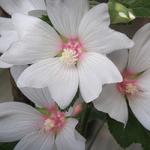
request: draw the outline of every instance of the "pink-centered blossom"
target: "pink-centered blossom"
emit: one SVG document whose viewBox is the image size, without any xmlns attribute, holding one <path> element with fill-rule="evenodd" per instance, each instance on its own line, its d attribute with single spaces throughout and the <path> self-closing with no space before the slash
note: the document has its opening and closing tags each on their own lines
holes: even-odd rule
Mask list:
<svg viewBox="0 0 150 150">
<path fill-rule="evenodd" d="M 123 80 L 122 82 L 116 84 L 106 85 L 103 90 L 101 95 L 94 103 L 95 107 L 99 110 L 108 113 L 112 118 L 117 120 L 126 124 L 126 123 L 128 119 L 128 110 L 126 100 L 127 100 L 132 111 L 141 124 L 147 129 L 150 130 L 150 75 L 150 38 L 149 40 L 150 32 L 150 24 L 147 24 L 144 26 L 136 32 L 133 38 L 134 43 L 135 41 L 135 45 L 132 49 L 125 51 L 121 51 L 110 54 L 110 57 L 114 63 L 118 66 L 118 68 L 122 74 Z"/>
<path fill-rule="evenodd" d="M 51 93 L 53 98 L 61 108 L 65 108 L 70 104 L 78 89 L 78 87 L 85 102 L 90 102 L 97 98 L 101 92 L 103 83 L 104 84 L 120 82 L 122 78 L 116 66 L 106 57 L 106 54 L 119 49 L 129 48 L 133 46 L 133 42 L 125 35 L 109 28 L 110 21 L 107 4 L 101 4 L 89 10 L 87 0 L 55 0 L 57 1 L 47 0 L 46 3 L 48 15 L 54 27 L 54 28 L 40 19 L 34 17 L 18 14 L 13 15 L 12 19 L 20 38 L 20 40 L 14 44 L 12 46 L 2 57 L 3 61 L 16 65 L 32 64 L 22 73 L 18 81 L 18 86 L 23 87 L 31 87 L 40 88 L 47 87 Z"/>
<path fill-rule="evenodd" d="M 34 102 L 38 109 L 32 107 L 26 104 L 17 102 L 8 102 L 0 104 L 0 142 L 8 142 L 19 141 L 13 150 L 85 150 L 85 139 L 77 132 L 75 128 L 78 122 L 69 112 L 63 112 L 58 109 L 51 97 L 47 89 L 22 88 L 21 90 L 24 94 L 27 97 L 33 102 Z M 11 73 L 15 80 L 16 81 L 21 72 L 27 67 L 25 66 L 17 66 L 11 68 Z"/>
</svg>

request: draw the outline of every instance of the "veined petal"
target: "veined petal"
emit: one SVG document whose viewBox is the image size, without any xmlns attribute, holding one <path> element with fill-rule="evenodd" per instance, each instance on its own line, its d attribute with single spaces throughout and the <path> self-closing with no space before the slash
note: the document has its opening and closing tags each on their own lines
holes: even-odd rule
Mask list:
<svg viewBox="0 0 150 150">
<path fill-rule="evenodd" d="M 82 141 L 79 137 L 79 139 L 76 138 L 75 133 L 75 128 L 78 122 L 77 120 L 73 119 L 67 119 L 67 123 L 65 125 L 64 129 L 58 134 L 56 138 L 56 143 L 55 141 L 57 149 L 58 150 L 85 150 L 85 139 L 84 142 L 82 138 Z"/>
<path fill-rule="evenodd" d="M 109 28 L 110 20 L 109 15 L 108 8 L 107 4 L 100 4 L 90 10 L 83 18 L 79 27 L 79 37 L 84 47 L 87 51 L 92 51 L 99 52 L 105 54 L 107 54 L 115 50 L 118 50 L 127 48 L 131 48 L 133 45 L 133 43 L 126 35 L 119 32 L 113 30 Z"/>
<path fill-rule="evenodd" d="M 95 108 L 98 109 L 98 110 L 109 114 L 110 117 L 116 120 L 125 124 L 127 123 L 128 115 L 127 104 L 125 99 L 123 95 L 120 94 L 117 90 L 116 85 L 112 84 L 114 85 L 108 85 L 104 86 L 104 87 L 100 96 L 97 100 L 93 101 Z"/>
<path fill-rule="evenodd" d="M 14 102 L 9 102 L 5 103 L 1 103 L 0 106 L 0 141 L 3 142 L 8 142 L 20 140 L 23 137 L 31 132 L 32 132 L 38 129 L 38 124 L 39 126 L 41 122 L 40 113 L 30 106 L 22 103 Z"/>
<path fill-rule="evenodd" d="M 0 60 L 0 68 L 9 68 L 13 66 L 12 64 L 8 64 Z"/>
<path fill-rule="evenodd" d="M 0 2 L 0 6 L 7 12 L 10 14 L 17 13 L 22 13 L 27 14 L 29 11 L 37 9 L 43 9 L 41 10 L 45 9 L 45 5 L 44 0 L 1 0 Z"/>
<path fill-rule="evenodd" d="M 0 31 L 0 52 L 3 53 L 7 51 L 8 49 L 14 42 L 18 40 L 18 36 L 16 32 L 17 31 Z"/>
<path fill-rule="evenodd" d="M 150 94 L 150 70 L 148 70 L 146 71 L 140 75 L 138 79 L 137 80 L 137 85 L 140 91 L 142 91 L 142 93 L 146 93 Z"/>
<path fill-rule="evenodd" d="M 33 6 L 35 11 L 36 10 L 46 10 L 45 1 L 46 0 L 29 0 L 29 1 Z"/>
<path fill-rule="evenodd" d="M 108 56 L 115 65 L 116 65 L 120 72 L 122 72 L 125 68 L 127 65 L 129 54 L 128 50 L 119 50 L 121 51 L 116 51 L 109 54 Z"/>
<path fill-rule="evenodd" d="M 49 91 L 48 92 L 48 88 L 31 88 L 28 87 L 24 88 L 20 88 L 21 92 L 33 102 L 38 106 L 45 107 L 43 108 L 48 108 L 52 106 L 54 103 L 54 101 L 53 101 Z M 25 66 L 13 66 L 11 69 L 11 74 L 13 77 L 16 83 L 18 79 L 21 74 L 28 66 L 27 65 Z"/>
<path fill-rule="evenodd" d="M 34 87 L 39 88 L 48 87 L 52 96 L 52 97 L 58 104 L 61 108 L 64 108 L 68 106 L 71 102 L 77 91 L 78 85 L 78 74 L 77 70 L 75 66 L 71 67 L 68 67 L 61 63 L 59 59 L 60 58 L 49 58 L 49 59 L 41 61 L 29 67 L 23 72 L 18 81 L 18 86 L 23 87 Z"/>
<path fill-rule="evenodd" d="M 33 132 L 24 137 L 16 146 L 14 150 L 51 150 L 53 148 L 54 144 L 54 135 L 46 134 L 43 133 L 39 131 L 40 132 Z"/>
<path fill-rule="evenodd" d="M 129 61 L 128 66 L 132 71 L 137 72 L 141 72 L 149 68 L 150 68 L 150 53 L 149 49 L 150 45 L 150 23 L 147 24 L 137 31 L 133 38 L 134 43 L 135 41 L 135 45 L 129 52 Z"/>
<path fill-rule="evenodd" d="M 10 46 L 10 45 L 18 39 L 17 34 L 17 32 L 16 32 L 12 23 L 12 20 L 9 18 L 10 19 L 6 18 L 0 17 L 0 52 L 2 53 L 6 51 Z"/>
<path fill-rule="evenodd" d="M 0 31 L 10 31 L 14 30 L 14 26 L 13 25 L 12 20 L 13 19 L 9 18 L 0 17 Z"/>
<path fill-rule="evenodd" d="M 110 18 L 108 10 L 108 5 L 105 3 L 101 3 L 103 4 L 100 4 L 94 7 L 87 12 L 81 21 L 79 29 L 79 33 L 83 31 L 83 30 L 87 31 L 89 27 L 90 28 L 96 28 L 95 24 L 96 25 L 98 25 L 98 28 L 103 27 L 108 27 L 110 24 Z M 85 34 L 84 32 L 83 34 Z"/>
<path fill-rule="evenodd" d="M 139 94 L 135 96 L 137 97 L 128 97 L 129 103 L 129 105 L 132 111 L 141 124 L 147 129 L 150 130 L 150 108 L 149 110 L 150 106 L 150 92 L 149 94 L 147 93 L 139 93 Z"/>
<path fill-rule="evenodd" d="M 150 130 L 150 108 L 149 110 L 150 104 L 150 70 L 147 70 L 147 71 L 140 75 L 137 81 L 137 85 L 139 89 L 139 92 L 138 90 L 137 95 L 132 96 L 128 96 L 129 103 L 129 107 L 130 106 L 132 111 L 141 124 L 147 129 Z"/>
<path fill-rule="evenodd" d="M 88 8 L 88 4 L 87 0 L 54 0 L 46 0 L 47 6 L 48 14 L 50 18 L 50 19 L 58 32 L 64 36 L 68 37 L 68 38 L 72 37 L 77 36 L 78 28 L 81 20 L 84 14 L 87 12 Z"/>
<path fill-rule="evenodd" d="M 104 84 L 113 83 L 122 81 L 122 77 L 120 73 L 114 64 L 106 57 L 100 54 L 92 52 L 87 52 L 89 53 L 85 53 L 78 64 L 79 79 L 80 79 L 79 85 L 81 94 L 83 98 L 86 102 L 89 102 L 97 98 L 101 92 L 103 83 Z"/>
<path fill-rule="evenodd" d="M 34 63 L 36 61 L 46 58 L 52 57 L 56 55 L 61 49 L 61 40 L 55 30 L 49 25 L 40 19 L 35 17 L 24 15 L 19 14 L 15 14 L 12 18 L 14 25 L 19 34 L 20 40 L 12 45 L 12 46 L 2 57 L 3 60 L 9 63 L 17 65 L 21 65 Z"/>
<path fill-rule="evenodd" d="M 28 0 L 1 0 L 0 2 L 0 6 L 7 12 L 10 14 L 17 13 L 22 13 L 27 14 L 27 12 L 34 9 L 34 7 L 30 4 Z"/>
</svg>

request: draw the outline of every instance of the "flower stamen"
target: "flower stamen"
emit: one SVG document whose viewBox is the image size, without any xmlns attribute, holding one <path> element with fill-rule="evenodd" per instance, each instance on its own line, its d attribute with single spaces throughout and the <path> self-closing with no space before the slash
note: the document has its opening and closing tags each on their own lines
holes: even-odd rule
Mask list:
<svg viewBox="0 0 150 150">
<path fill-rule="evenodd" d="M 72 39 L 68 40 L 68 42 L 63 44 L 62 49 L 61 58 L 60 56 L 60 61 L 64 64 L 68 66 L 71 66 L 76 65 L 82 53 L 83 48 L 81 43 L 76 39 Z"/>
<path fill-rule="evenodd" d="M 51 132 L 55 134 L 59 132 L 64 126 L 66 122 L 65 114 L 64 113 L 59 111 L 58 109 L 57 111 L 53 112 L 51 112 L 50 116 L 46 116 L 46 118 L 44 115 L 44 121 L 42 129 L 44 132 Z"/>
<path fill-rule="evenodd" d="M 134 95 L 139 91 L 138 85 L 137 87 L 137 82 L 136 78 L 137 80 L 137 75 L 134 73 L 132 73 L 127 70 L 125 70 L 122 75 L 123 76 L 123 80 L 122 82 L 117 84 L 117 86 L 116 86 L 118 91 L 124 95 L 128 96 L 131 95 L 129 96 Z"/>
</svg>

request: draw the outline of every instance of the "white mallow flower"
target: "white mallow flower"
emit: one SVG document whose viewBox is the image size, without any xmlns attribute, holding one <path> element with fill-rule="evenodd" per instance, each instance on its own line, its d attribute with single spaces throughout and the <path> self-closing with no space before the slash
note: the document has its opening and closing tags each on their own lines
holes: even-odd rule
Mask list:
<svg viewBox="0 0 150 150">
<path fill-rule="evenodd" d="M 103 84 L 119 82 L 122 78 L 118 70 L 115 66 L 105 55 L 115 50 L 132 47 L 134 43 L 125 35 L 109 28 L 110 21 L 107 4 L 100 4 L 88 11 L 88 7 L 87 0 L 66 0 L 62 1 L 58 0 L 55 1 L 47 0 L 47 9 L 49 17 L 57 32 L 48 24 L 37 18 L 29 16 L 17 14 L 13 15 L 12 19 L 20 37 L 20 41 L 16 42 L 2 57 L 3 61 L 17 65 L 32 64 L 23 73 L 20 77 L 18 82 L 18 86 L 23 87 L 35 87 L 37 88 L 48 87 L 51 93 L 53 98 L 62 109 L 68 106 L 75 95 L 79 86 L 82 97 L 86 102 L 90 102 L 99 96 Z"/>
<path fill-rule="evenodd" d="M 44 0 L 0 0 L 0 5 L 8 14 L 12 15 L 14 13 L 18 13 L 29 14 L 27 13 L 32 12 L 32 14 L 37 16 L 37 12 L 39 15 L 39 11 L 40 13 L 44 13 L 44 11 L 41 11 L 46 9 L 45 6 Z M 11 18 L 0 17 L 0 53 L 3 53 L 7 51 L 8 49 L 12 44 L 13 43 L 18 40 L 18 36 L 16 30 L 15 32 L 15 27 L 13 25 Z M 8 64 L 1 60 L 1 57 L 0 59 L 0 68 L 8 68 L 12 66 L 11 64 Z M 37 9 L 38 11 L 38 12 L 36 11 Z M 36 12 L 33 12 L 34 11 Z"/>
<path fill-rule="evenodd" d="M 0 142 L 9 142 L 16 141 L 20 140 L 14 149 L 15 150 L 85 150 L 85 139 L 77 132 L 75 128 L 78 122 L 78 121 L 70 116 L 68 112 L 67 113 L 59 111 L 51 97 L 47 89 L 42 89 L 24 88 L 20 90 L 32 101 L 36 103 L 45 113 L 40 113 L 43 111 L 39 111 L 26 104 L 21 103 L 17 102 L 12 102 L 0 103 Z M 26 67 L 12 67 L 11 72 L 15 80 L 17 79 L 19 75 Z"/>
<path fill-rule="evenodd" d="M 123 80 L 121 83 L 113 84 L 104 86 L 102 93 L 99 99 L 95 100 L 94 103 L 95 107 L 99 110 L 108 113 L 112 118 L 117 120 L 126 124 L 126 123 L 128 119 L 128 113 L 126 99 L 127 99 L 130 107 L 132 111 L 136 117 L 144 127 L 150 130 L 150 37 L 150 24 L 148 24 L 143 27 L 134 35 L 133 40 L 135 43 L 135 45 L 131 50 L 127 51 L 121 51 L 112 53 L 110 56 L 117 66 L 122 74 Z"/>
<path fill-rule="evenodd" d="M 14 149 L 15 150 L 85 150 L 85 140 L 75 129 L 76 126 L 78 122 L 76 119 L 70 118 L 66 118 L 69 116 L 65 116 L 65 113 L 61 112 L 58 110 L 53 108 L 49 108 L 48 113 L 47 115 L 41 113 L 37 111 L 37 110 L 26 104 L 21 103 L 17 102 L 8 102 L 4 103 L 1 103 L 0 106 L 0 128 L 1 126 L 0 133 L 0 141 L 3 142 L 11 142 L 20 140 L 19 142 Z"/>
</svg>

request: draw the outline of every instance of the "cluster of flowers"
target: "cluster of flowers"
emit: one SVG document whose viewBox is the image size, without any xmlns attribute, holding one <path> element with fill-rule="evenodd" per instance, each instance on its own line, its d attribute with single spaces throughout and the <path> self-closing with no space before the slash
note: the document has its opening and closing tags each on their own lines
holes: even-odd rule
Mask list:
<svg viewBox="0 0 150 150">
<path fill-rule="evenodd" d="M 113 30 L 109 27 L 110 21 L 107 4 L 100 4 L 90 9 L 87 0 L 46 0 L 46 6 L 44 0 L 21 0 L 16 2 L 16 0 L 1 0 L 0 4 L 11 16 L 11 18 L 0 18 L 0 52 L 3 53 L 0 59 L 0 68 L 11 68 L 11 73 L 22 93 L 35 103 L 36 109 L 26 104 L 15 102 L 0 103 L 0 142 L 8 142 L 21 140 L 14 149 L 17 150 L 73 150 L 85 150 L 85 139 L 77 132 L 75 128 L 79 121 L 75 118 L 76 108 L 70 108 L 69 111 L 61 111 L 70 105 L 78 90 L 80 91 L 81 96 L 86 103 L 93 102 L 94 106 L 99 110 L 107 113 L 113 118 L 126 124 L 128 117 L 128 103 L 134 114 L 144 127 L 150 130 L 150 65 L 150 38 L 150 24 L 145 25 L 134 35 L 133 40 L 129 39 L 126 35 Z M 40 18 L 43 13 L 47 15 L 52 23 L 51 25 L 45 22 Z"/>
</svg>

